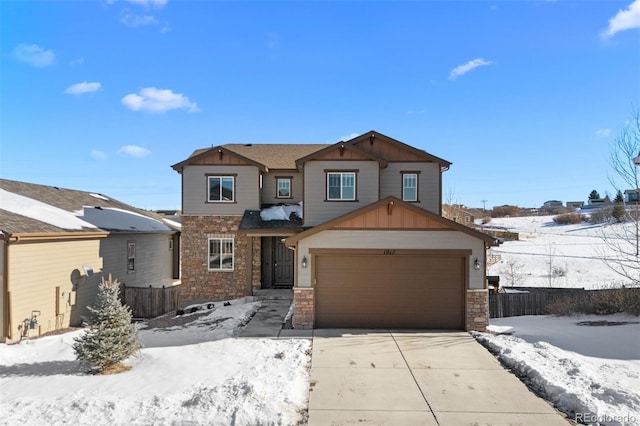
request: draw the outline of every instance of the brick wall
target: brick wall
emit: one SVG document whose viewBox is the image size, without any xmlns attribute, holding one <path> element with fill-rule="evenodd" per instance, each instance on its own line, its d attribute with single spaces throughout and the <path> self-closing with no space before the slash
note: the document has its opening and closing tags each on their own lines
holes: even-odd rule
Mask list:
<svg viewBox="0 0 640 426">
<path fill-rule="evenodd" d="M 293 325 L 293 329 L 312 329 L 314 324 L 314 288 L 294 288 L 294 302 Z"/>
<path fill-rule="evenodd" d="M 485 332 L 489 322 L 489 294 L 487 289 L 480 289 L 476 290 L 467 290 L 466 297 L 466 331 L 476 331 Z"/>
<path fill-rule="evenodd" d="M 203 300 L 203 299 L 215 301 L 238 298 L 251 294 L 251 286 L 255 284 L 252 271 L 255 260 L 255 253 L 249 253 L 252 238 L 237 232 L 241 217 L 237 216 L 182 216 L 181 246 L 182 250 L 182 287 L 181 296 L 183 301 Z M 234 238 L 234 271 L 208 271 L 208 238 Z M 258 266 L 259 264 L 259 237 L 258 239 Z"/>
</svg>

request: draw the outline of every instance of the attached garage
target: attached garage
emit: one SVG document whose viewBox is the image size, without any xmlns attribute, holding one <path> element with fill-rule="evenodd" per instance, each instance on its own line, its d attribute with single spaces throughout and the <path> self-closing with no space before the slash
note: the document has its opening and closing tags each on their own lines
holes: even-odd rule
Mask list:
<svg viewBox="0 0 640 426">
<path fill-rule="evenodd" d="M 490 236 L 393 197 L 387 198 L 287 238 L 284 245 L 295 251 L 294 328 L 440 329 L 484 330 L 488 322 L 488 296 L 485 267 L 486 249 L 496 241 Z"/>
<path fill-rule="evenodd" d="M 315 327 L 320 328 L 377 328 L 464 329 L 464 300 L 466 255 L 457 254 L 402 254 L 397 252 L 377 254 L 347 250 L 340 253 L 314 254 L 315 274 Z"/>
</svg>

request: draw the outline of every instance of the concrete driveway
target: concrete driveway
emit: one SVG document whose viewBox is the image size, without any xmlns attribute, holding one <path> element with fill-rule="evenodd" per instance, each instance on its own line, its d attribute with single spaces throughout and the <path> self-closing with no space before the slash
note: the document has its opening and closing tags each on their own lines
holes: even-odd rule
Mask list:
<svg viewBox="0 0 640 426">
<path fill-rule="evenodd" d="M 489 352 L 466 332 L 421 332 L 417 333 L 356 330 L 314 330 L 309 408 L 309 425 L 454 425 L 559 425 L 566 426 L 570 423 L 550 405 L 530 392 L 515 376 L 505 370 Z"/>
</svg>

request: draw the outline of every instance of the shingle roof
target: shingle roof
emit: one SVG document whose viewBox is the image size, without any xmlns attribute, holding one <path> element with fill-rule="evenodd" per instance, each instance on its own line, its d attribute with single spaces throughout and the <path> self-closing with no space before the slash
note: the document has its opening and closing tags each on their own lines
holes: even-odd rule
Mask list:
<svg viewBox="0 0 640 426">
<path fill-rule="evenodd" d="M 327 147 L 329 144 L 226 144 L 215 148 L 223 148 L 255 162 L 263 165 L 270 169 L 296 169 L 295 161 L 300 158 Z M 212 149 L 212 148 L 196 149 L 185 162 Z"/>
<path fill-rule="evenodd" d="M 300 158 L 324 148 L 328 146 L 327 144 L 225 144 L 224 148 L 257 162 L 263 164 L 270 169 L 296 169 L 295 161 Z"/>
<path fill-rule="evenodd" d="M 97 207 L 124 210 L 162 221 L 161 217 L 154 213 L 141 210 L 107 196 L 100 194 L 23 182 L 0 179 L 0 189 L 38 201 L 68 212 L 79 212 L 85 207 Z M 99 228 L 70 229 L 62 228 L 34 218 L 22 215 L 18 212 L 2 209 L 3 202 L 0 198 L 0 230 L 13 234 L 18 233 L 34 233 L 67 232 L 71 231 L 78 232 L 97 232 Z"/>
</svg>

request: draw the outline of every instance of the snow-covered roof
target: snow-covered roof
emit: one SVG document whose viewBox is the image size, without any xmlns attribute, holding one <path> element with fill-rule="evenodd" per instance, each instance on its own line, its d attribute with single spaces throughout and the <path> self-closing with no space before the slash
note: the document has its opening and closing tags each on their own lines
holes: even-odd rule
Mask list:
<svg viewBox="0 0 640 426">
<path fill-rule="evenodd" d="M 289 221 L 292 213 L 296 215 L 299 219 L 303 217 L 302 201 L 301 203 L 288 205 L 281 205 L 265 208 L 260 212 L 260 216 L 263 221 L 282 220 Z"/>
<path fill-rule="evenodd" d="M 70 232 L 92 232 L 109 231 L 132 232 L 174 232 L 172 228 L 163 222 L 161 216 L 141 210 L 101 194 L 8 180 L 0 179 L 0 229 L 7 234 L 30 234 Z"/>
</svg>

